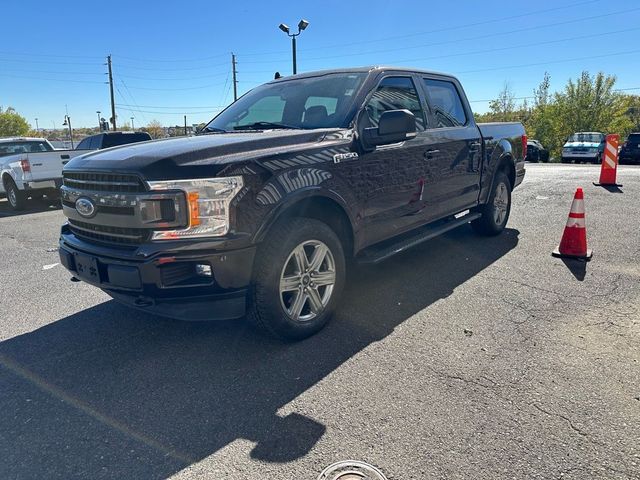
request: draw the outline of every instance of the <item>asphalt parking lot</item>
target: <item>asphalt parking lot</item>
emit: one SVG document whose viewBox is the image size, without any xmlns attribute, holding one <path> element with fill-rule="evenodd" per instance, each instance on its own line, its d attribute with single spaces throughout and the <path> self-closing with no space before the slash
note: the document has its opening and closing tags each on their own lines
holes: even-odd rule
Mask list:
<svg viewBox="0 0 640 480">
<path fill-rule="evenodd" d="M 525 182 L 515 192 L 509 229 L 498 238 L 481 238 L 466 226 L 377 266 L 352 270 L 342 305 L 332 323 L 317 336 L 297 344 L 283 344 L 260 335 L 241 322 L 185 323 L 153 317 L 120 306 L 99 291 L 83 283 L 71 283 L 56 254 L 57 232 L 63 217 L 59 210 L 35 202 L 22 215 L 11 214 L 5 200 L 0 201 L 0 479 L 82 478 L 181 479 L 315 479 L 325 466 L 350 457 L 377 465 L 391 479 L 640 479 L 640 168 L 622 166 L 617 175 L 624 187 L 614 192 L 593 186 L 600 169 L 591 165 L 529 165 Z M 587 236 L 595 255 L 590 263 L 563 261 L 549 255 L 559 242 L 575 188 L 585 189 Z"/>
</svg>

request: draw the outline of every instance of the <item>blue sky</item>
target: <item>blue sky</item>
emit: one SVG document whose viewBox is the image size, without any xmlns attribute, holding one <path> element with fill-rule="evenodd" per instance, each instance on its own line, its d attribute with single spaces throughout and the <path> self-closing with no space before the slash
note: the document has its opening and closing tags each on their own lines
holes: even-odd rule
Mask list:
<svg viewBox="0 0 640 480">
<path fill-rule="evenodd" d="M 209 120 L 220 107 L 231 102 L 230 52 L 237 54 L 239 94 L 274 77 L 273 72 L 291 73 L 290 40 L 277 27 L 282 21 L 292 27 L 303 17 L 311 23 L 298 39 L 298 72 L 337 67 L 379 64 L 405 65 L 453 73 L 459 76 L 476 111 L 484 111 L 507 81 L 517 97 L 528 97 L 548 70 L 555 90 L 584 70 L 617 75 L 617 87 L 640 95 L 640 3 L 636 0 L 463 0 L 446 2 L 385 0 L 312 2 L 303 0 L 222 2 L 66 1 L 28 1 L 4 3 L 2 29 L 4 40 L 0 49 L 0 106 L 13 106 L 34 125 L 37 116 L 40 128 L 60 128 L 67 108 L 75 127 L 97 125 L 97 110 L 107 113 L 110 105 L 104 57 L 113 54 L 116 105 L 119 123 L 134 118 L 136 128 L 156 119 L 167 125 L 182 124 L 185 113 L 189 124 Z"/>
</svg>

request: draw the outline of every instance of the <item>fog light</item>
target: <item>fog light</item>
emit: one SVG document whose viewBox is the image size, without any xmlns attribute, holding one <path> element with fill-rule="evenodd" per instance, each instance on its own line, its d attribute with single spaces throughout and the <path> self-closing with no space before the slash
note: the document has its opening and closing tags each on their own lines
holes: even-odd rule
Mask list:
<svg viewBox="0 0 640 480">
<path fill-rule="evenodd" d="M 196 274 L 200 276 L 207 277 L 211 277 L 212 275 L 212 269 L 210 265 L 206 264 L 196 264 L 195 267 Z"/>
</svg>

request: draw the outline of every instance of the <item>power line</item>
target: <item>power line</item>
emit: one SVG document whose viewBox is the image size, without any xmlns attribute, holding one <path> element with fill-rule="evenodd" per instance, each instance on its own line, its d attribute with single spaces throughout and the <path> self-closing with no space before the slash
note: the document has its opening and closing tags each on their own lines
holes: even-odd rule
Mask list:
<svg viewBox="0 0 640 480">
<path fill-rule="evenodd" d="M 603 1 L 604 0 L 588 0 L 557 7 L 537 10 L 510 16 L 494 18 L 487 20 L 454 26 L 448 25 L 439 29 L 417 32 L 409 34 L 384 37 L 377 39 L 338 44 L 327 45 L 308 48 L 304 51 L 323 50 L 334 48 L 343 48 L 347 46 L 361 45 L 400 39 L 412 38 L 418 36 L 426 35 L 460 29 L 490 24 L 520 18 L 528 17 L 528 16 L 582 6 Z M 261 56 L 271 54 L 285 54 L 289 52 L 282 50 L 281 51 L 246 53 L 241 54 L 244 56 Z"/>
<path fill-rule="evenodd" d="M 133 106 L 140 108 L 166 109 L 210 109 L 221 108 L 227 105 L 203 106 L 167 106 L 147 105 L 129 104 L 125 103 L 121 103 L 120 105 L 132 107 Z"/>
<path fill-rule="evenodd" d="M 138 106 L 136 101 L 125 82 L 123 81 L 125 80 L 120 79 L 120 81 L 123 85 L 127 91 L 129 95 L 135 106 Z M 143 119 L 147 124 L 149 123 L 147 120 L 147 119 L 143 112 L 141 111 Z"/>
<path fill-rule="evenodd" d="M 198 86 L 191 87 L 173 88 L 158 88 L 148 87 L 130 86 L 131 89 L 139 90 L 160 91 L 184 91 L 191 90 L 206 89 L 215 86 L 224 85 L 221 81 L 220 83 L 216 83 Z"/>
<path fill-rule="evenodd" d="M 143 62 L 173 63 L 188 63 L 195 62 L 206 61 L 227 56 L 227 53 L 212 56 L 189 59 L 161 59 L 139 58 L 119 55 L 118 58 L 126 59 L 131 60 L 138 62 L 142 61 Z"/>
<path fill-rule="evenodd" d="M 495 48 L 449 54 L 438 55 L 404 60 L 398 61 L 398 63 L 412 62 L 436 59 L 474 55 L 523 48 L 533 46 L 544 45 L 591 38 L 599 37 L 640 30 L 640 27 L 636 27 L 632 28 L 606 32 L 565 38 L 561 39 L 544 41 L 526 44 L 512 45 L 504 47 Z"/>
<path fill-rule="evenodd" d="M 517 68 L 521 68 L 533 66 L 545 66 L 545 65 L 562 63 L 579 61 L 588 60 L 596 58 L 601 58 L 625 55 L 637 53 L 640 53 L 640 50 L 630 50 L 630 51 L 610 53 L 598 55 L 593 55 L 582 57 L 578 57 L 553 61 L 549 61 L 515 65 L 503 66 L 480 69 L 461 71 L 456 72 L 456 74 L 477 73 L 491 71 L 503 70 Z"/>
<path fill-rule="evenodd" d="M 129 69 L 149 71 L 158 71 L 179 72 L 184 71 L 205 70 L 209 69 L 213 67 L 223 66 L 227 66 L 228 62 L 222 62 L 204 66 L 190 67 L 163 68 L 151 67 L 145 67 L 123 63 L 122 66 Z M 121 65 L 119 62 L 119 68 Z"/>
<path fill-rule="evenodd" d="M 324 60 L 339 58 L 363 56 L 378 53 L 387 53 L 429 47 L 445 45 L 482 39 L 502 36 L 530 31 L 548 27 L 561 26 L 574 23 L 578 23 L 587 20 L 600 19 L 611 16 L 618 15 L 640 10 L 640 7 L 632 9 L 629 9 L 574 19 L 528 27 L 505 31 L 500 31 L 487 34 L 441 41 L 417 45 L 413 45 L 377 50 L 369 50 L 365 52 L 349 53 L 317 57 L 305 57 L 305 61 Z M 257 61 L 248 61 L 244 63 L 257 64 L 273 63 L 277 60 L 261 60 Z"/>
<path fill-rule="evenodd" d="M 181 81 L 188 80 L 209 78 L 220 77 L 227 74 L 223 72 L 209 75 L 194 76 L 178 78 L 162 78 L 154 77 L 153 80 L 156 81 Z M 134 79 L 148 80 L 151 78 L 147 77 L 136 76 L 120 74 L 118 76 L 122 77 Z"/>
<path fill-rule="evenodd" d="M 47 81 L 56 81 L 68 83 L 74 83 L 97 84 L 102 84 L 109 83 L 102 81 L 80 80 L 68 79 L 52 78 L 36 77 L 16 75 L 8 74 L 4 73 L 0 73 L 0 76 L 15 78 L 25 79 L 29 79 Z"/>
<path fill-rule="evenodd" d="M 181 111 L 170 112 L 162 111 L 155 111 L 143 110 L 131 108 L 125 108 L 119 106 L 118 109 L 133 112 L 147 113 L 151 114 L 160 115 L 182 115 L 186 114 L 191 115 L 201 115 L 213 113 L 208 111 L 199 111 L 193 112 L 181 110 Z M 221 106 L 218 110 L 222 110 Z"/>
</svg>

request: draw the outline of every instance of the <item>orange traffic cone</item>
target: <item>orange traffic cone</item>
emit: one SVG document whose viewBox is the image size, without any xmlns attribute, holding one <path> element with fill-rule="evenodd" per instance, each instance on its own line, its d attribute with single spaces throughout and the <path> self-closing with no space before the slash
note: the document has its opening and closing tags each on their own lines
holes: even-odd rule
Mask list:
<svg viewBox="0 0 640 480">
<path fill-rule="evenodd" d="M 584 196 L 582 188 L 577 188 L 566 225 L 564 231 L 559 247 L 552 252 L 553 256 L 559 257 L 574 258 L 586 260 L 590 260 L 592 256 L 592 251 L 587 249 L 587 245 L 585 221 Z"/>
<path fill-rule="evenodd" d="M 616 178 L 618 162 L 618 157 L 619 135 L 615 134 L 609 134 L 606 138 L 606 145 L 602 157 L 601 171 L 600 176 L 599 183 L 593 183 L 597 186 L 616 186 L 621 187 L 622 185 L 616 183 Z"/>
</svg>

